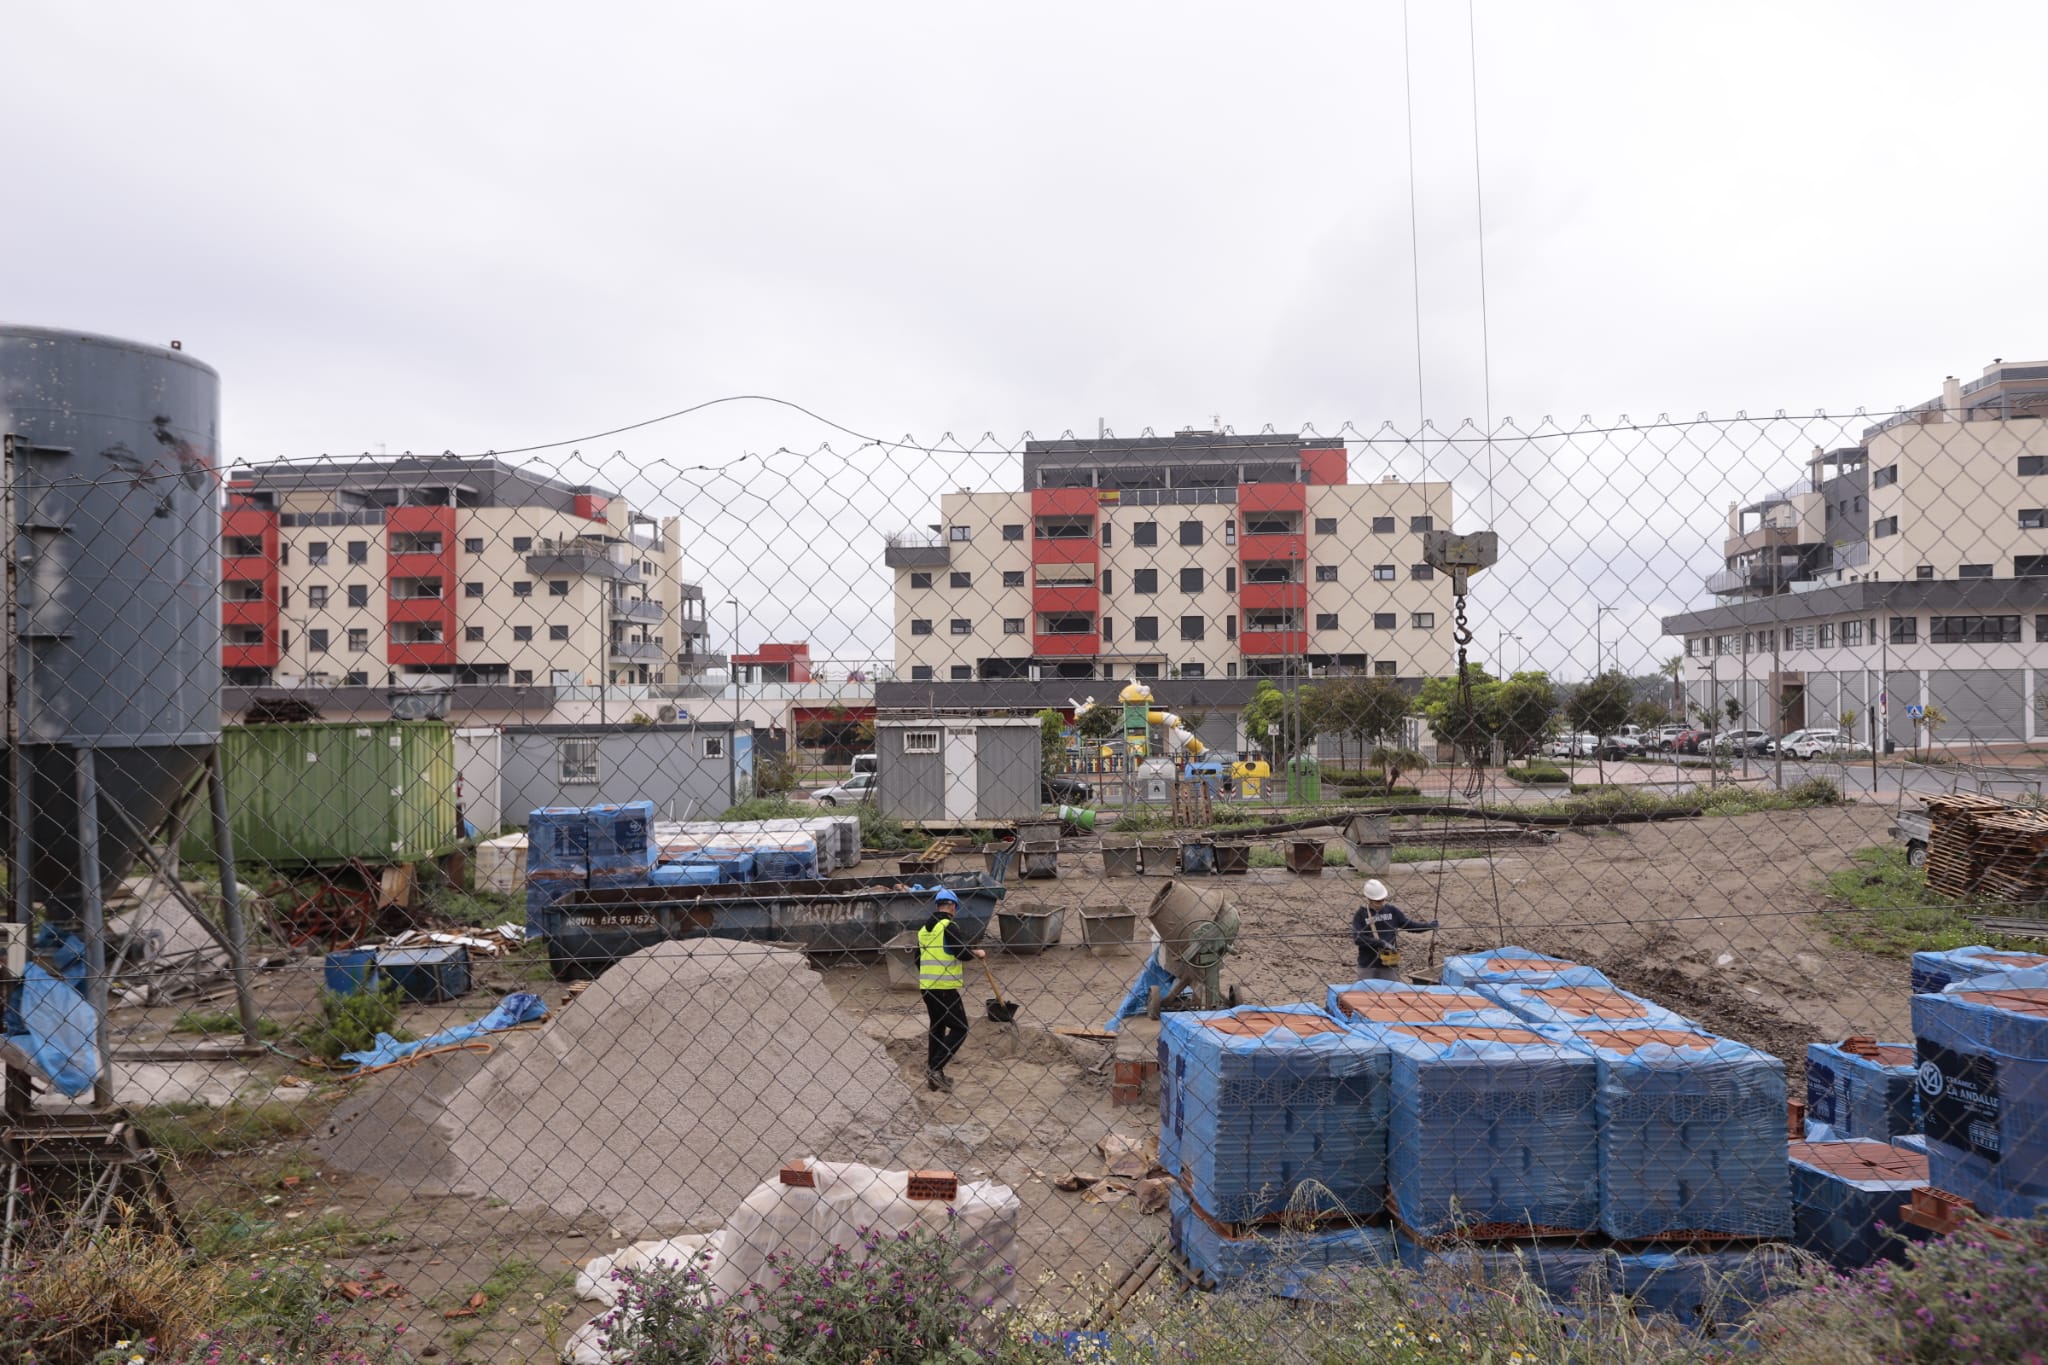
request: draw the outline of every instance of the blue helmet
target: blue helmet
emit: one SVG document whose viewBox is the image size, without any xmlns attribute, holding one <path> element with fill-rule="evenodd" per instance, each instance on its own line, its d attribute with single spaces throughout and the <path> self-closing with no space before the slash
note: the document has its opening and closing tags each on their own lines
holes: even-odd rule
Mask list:
<svg viewBox="0 0 2048 1365">
<path fill-rule="evenodd" d="M 936 892 L 934 899 L 935 906 L 950 905 L 957 908 L 958 898 L 956 894 L 948 888 L 940 887 Z"/>
</svg>

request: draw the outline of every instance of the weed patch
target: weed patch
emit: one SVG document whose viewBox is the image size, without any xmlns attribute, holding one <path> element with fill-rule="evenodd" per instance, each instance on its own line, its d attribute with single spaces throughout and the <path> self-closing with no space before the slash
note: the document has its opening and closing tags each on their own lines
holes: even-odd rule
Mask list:
<svg viewBox="0 0 2048 1365">
<path fill-rule="evenodd" d="M 238 1015 L 226 1012 L 200 1012 L 188 1011 L 180 1014 L 171 1026 L 171 1031 L 177 1033 L 241 1035 L 241 1025 Z M 262 1018 L 257 1021 L 257 1033 L 260 1038 L 272 1038 L 282 1036 L 284 1030 L 275 1020 Z"/>
<path fill-rule="evenodd" d="M 397 1027 L 401 994 L 394 983 L 383 982 L 372 988 L 345 995 L 323 990 L 320 1018 L 301 1032 L 299 1040 L 309 1051 L 331 1063 L 340 1061 L 344 1053 L 371 1050 L 380 1032 L 403 1042 L 413 1036 Z"/>
<path fill-rule="evenodd" d="M 1909 867 L 1903 846 L 1890 845 L 1862 848 L 1851 855 L 1851 866 L 1829 874 L 1819 888 L 1838 906 L 1825 917 L 1830 936 L 1838 945 L 1886 956 L 1905 957 L 1919 951 L 1942 951 L 1975 944 L 2015 948 L 2024 946 L 1978 930 L 1957 903 L 1928 890 L 1924 870 Z M 1991 913 L 2018 913 L 2010 906 L 1976 906 Z"/>
<path fill-rule="evenodd" d="M 218 1108 L 180 1103 L 160 1105 L 141 1111 L 137 1120 L 155 1150 L 183 1159 L 228 1155 L 258 1149 L 271 1143 L 304 1135 L 315 1121 L 315 1107 L 308 1102 L 288 1103 L 277 1101 L 249 1103 L 237 1102 Z"/>
</svg>

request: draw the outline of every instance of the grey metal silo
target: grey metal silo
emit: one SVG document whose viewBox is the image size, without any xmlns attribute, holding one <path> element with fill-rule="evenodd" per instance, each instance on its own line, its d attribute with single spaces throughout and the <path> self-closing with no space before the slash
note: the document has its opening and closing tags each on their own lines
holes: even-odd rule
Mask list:
<svg viewBox="0 0 2048 1365">
<path fill-rule="evenodd" d="M 78 753 L 89 745 L 97 766 L 99 869 L 103 893 L 117 887 L 142 843 L 201 772 L 219 737 L 220 663 L 219 548 L 219 379 L 214 369 L 178 351 L 79 332 L 0 325 L 0 432 L 9 446 L 6 493 L 15 526 L 14 718 L 29 783 L 32 894 L 55 920 L 75 918 L 82 900 L 78 787 Z"/>
</svg>

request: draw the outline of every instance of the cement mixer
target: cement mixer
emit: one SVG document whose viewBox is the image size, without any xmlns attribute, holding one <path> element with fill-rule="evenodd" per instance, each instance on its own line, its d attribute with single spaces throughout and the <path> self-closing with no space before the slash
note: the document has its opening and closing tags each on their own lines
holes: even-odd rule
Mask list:
<svg viewBox="0 0 2048 1365">
<path fill-rule="evenodd" d="M 1220 971 L 1240 929 L 1240 913 L 1229 895 L 1218 887 L 1193 885 L 1175 878 L 1154 895 L 1148 918 L 1161 940 L 1155 956 L 1160 972 L 1173 977 L 1170 985 L 1149 987 L 1145 1013 L 1155 1020 L 1165 1008 L 1213 1009 L 1234 1007 L 1241 1002 L 1239 987 L 1223 988 Z"/>
</svg>

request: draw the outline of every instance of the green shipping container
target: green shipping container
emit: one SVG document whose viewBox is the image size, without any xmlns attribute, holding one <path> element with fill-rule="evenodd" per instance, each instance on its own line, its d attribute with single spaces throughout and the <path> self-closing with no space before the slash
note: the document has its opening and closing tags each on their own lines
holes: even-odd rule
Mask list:
<svg viewBox="0 0 2048 1365">
<path fill-rule="evenodd" d="M 223 727 L 220 746 L 237 862 L 297 865 L 339 864 L 357 857 L 376 864 L 409 862 L 437 856 L 453 847 L 458 837 L 453 727 L 443 722 L 382 721 L 371 723 L 265 724 Z M 180 847 L 186 859 L 211 861 L 211 820 L 203 801 Z"/>
</svg>

